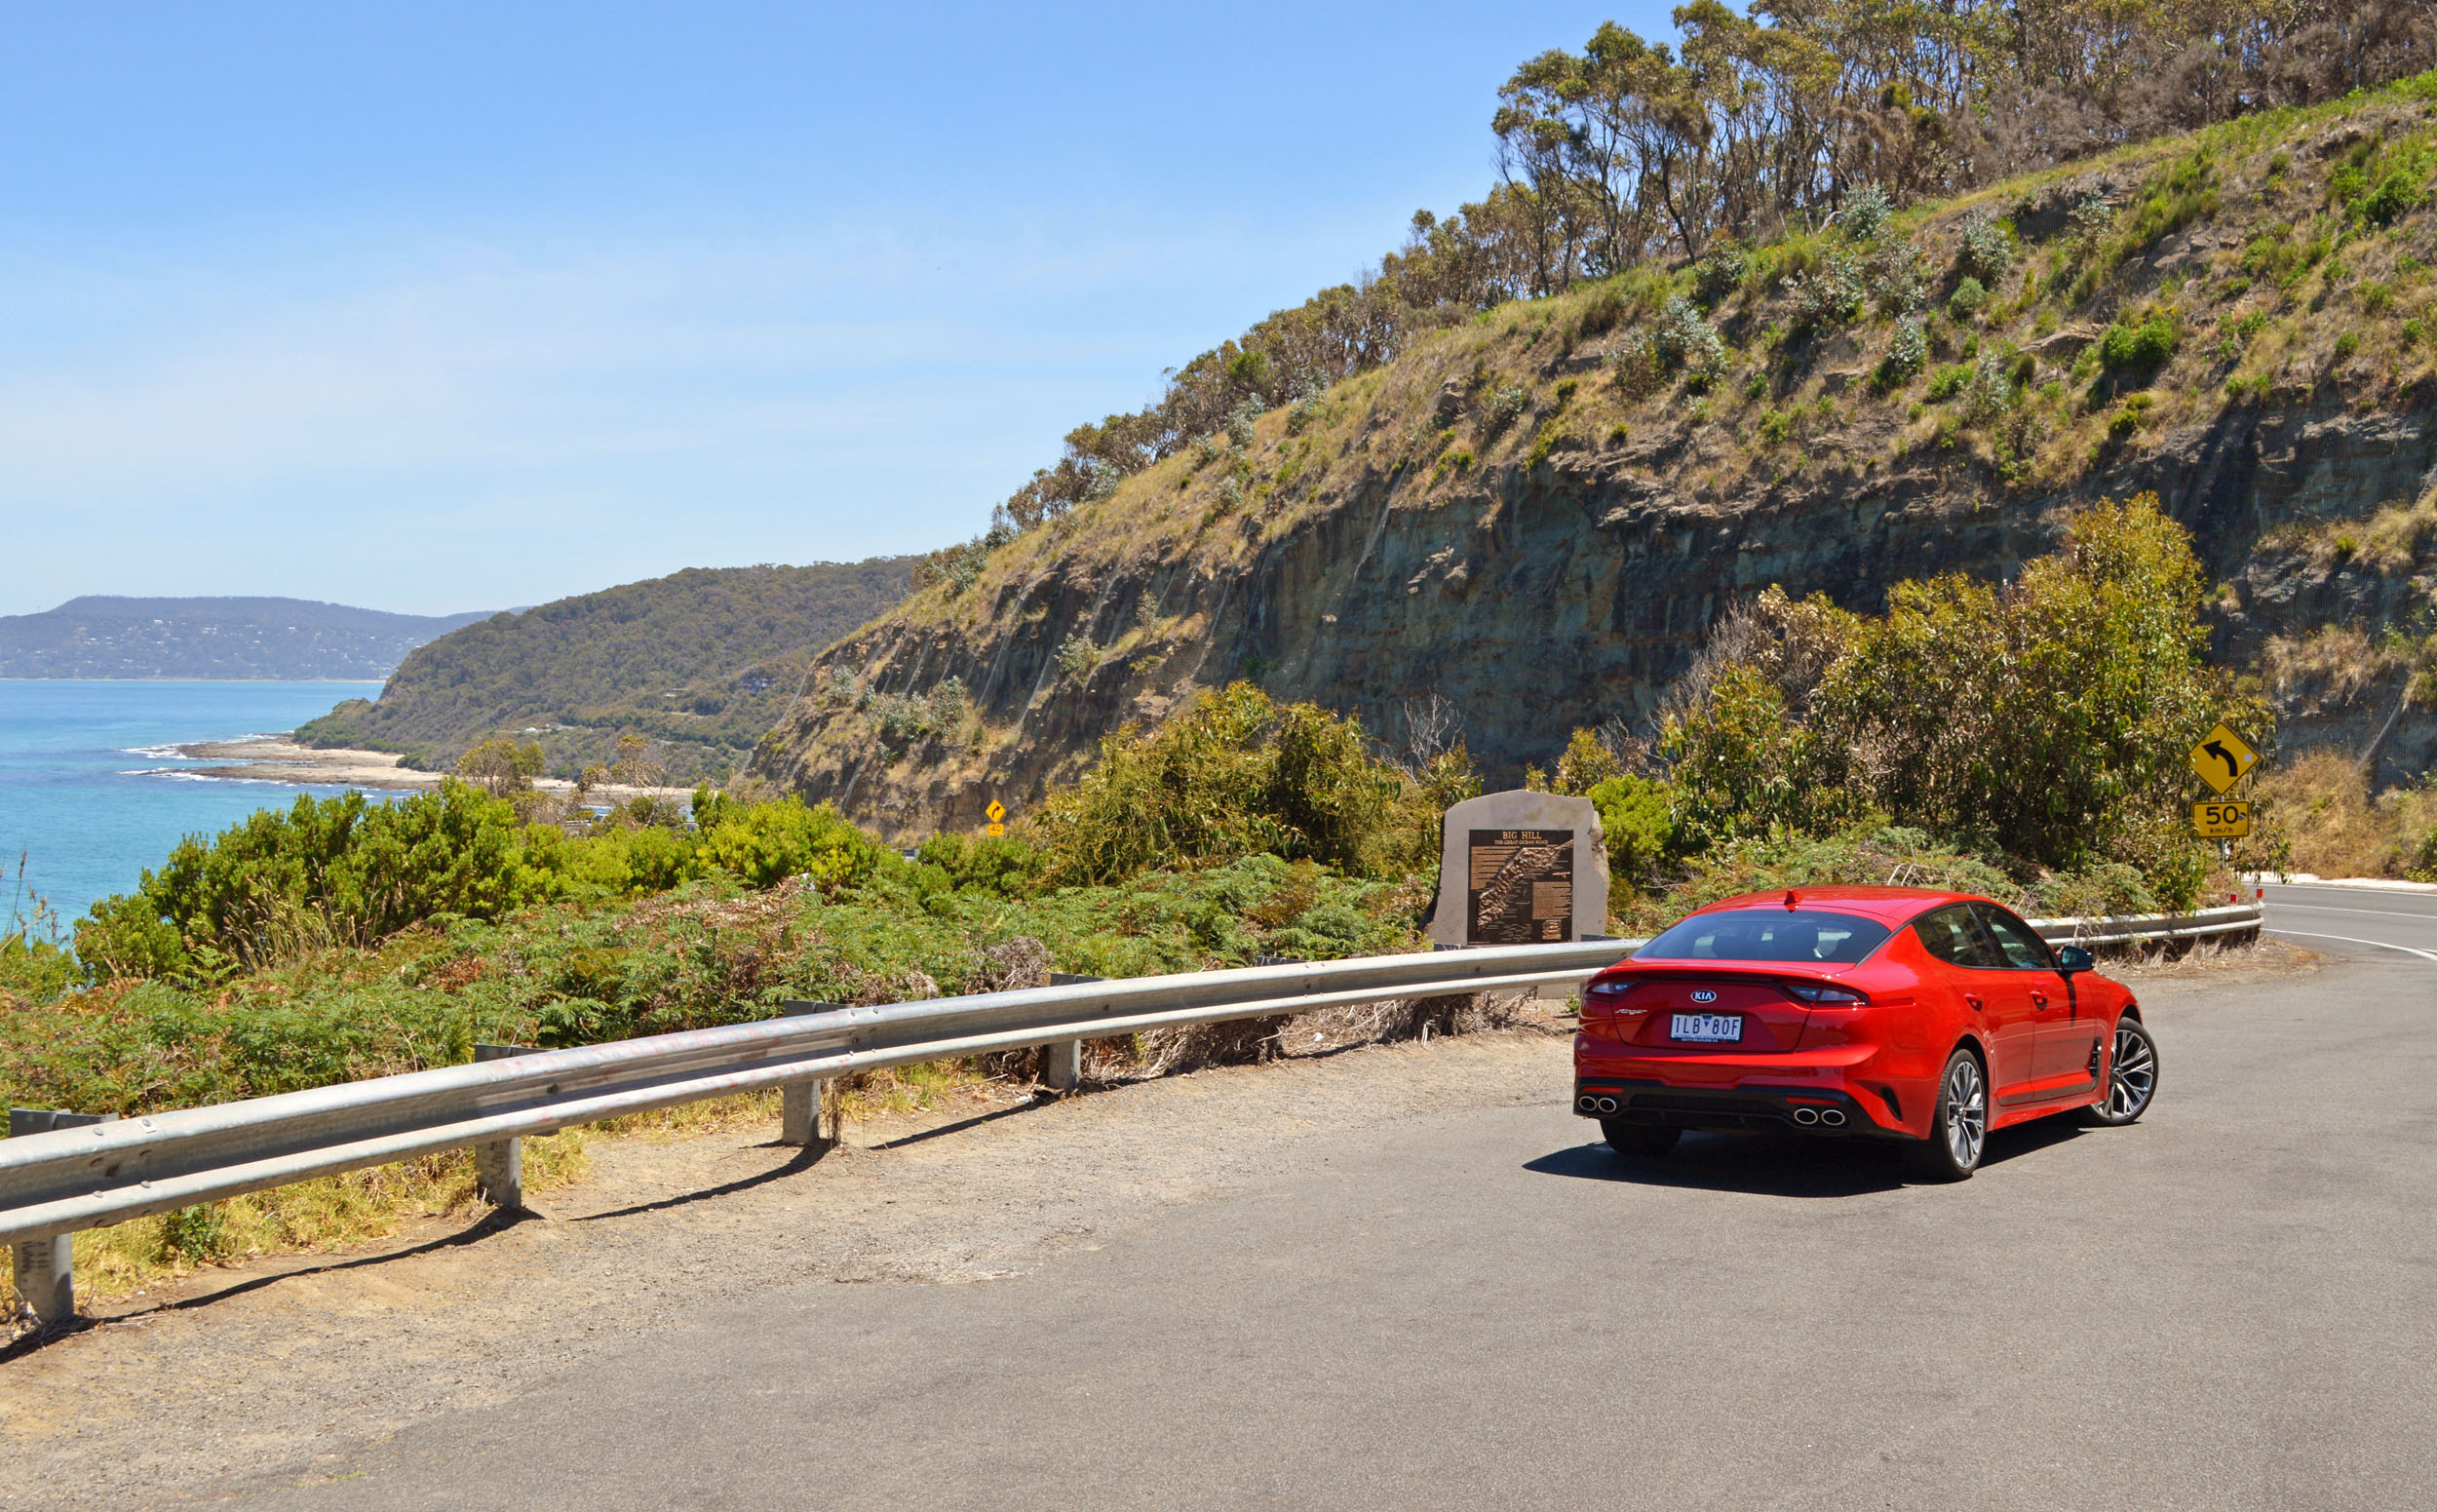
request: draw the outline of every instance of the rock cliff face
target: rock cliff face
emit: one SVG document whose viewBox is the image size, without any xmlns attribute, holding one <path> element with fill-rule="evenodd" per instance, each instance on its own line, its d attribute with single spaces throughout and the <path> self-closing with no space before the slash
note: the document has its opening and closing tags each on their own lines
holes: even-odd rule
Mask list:
<svg viewBox="0 0 2437 1512">
<path fill-rule="evenodd" d="M 2330 625 L 2402 625 L 2427 601 L 2437 523 L 2378 560 L 2328 553 L 2320 537 L 2385 508 L 2408 513 L 2437 480 L 2437 390 L 2425 345 L 2330 346 L 2360 323 L 2336 278 L 2264 290 L 2241 272 L 2253 226 L 2291 214 L 2270 140 L 2219 168 L 2223 210 L 2138 250 L 2063 322 L 2080 245 L 2026 246 L 2002 318 L 1926 318 L 1932 360 L 1916 379 L 1886 375 L 1870 324 L 1808 338 L 1787 334 L 1799 285 L 1755 274 L 1709 312 L 1729 355 L 1714 382 L 1682 383 L 1652 363 L 1649 333 L 1667 292 L 1596 291 L 1511 306 L 1430 338 L 1386 368 L 1129 480 L 1117 493 L 995 550 L 969 584 L 932 587 L 825 653 L 789 715 L 758 749 L 748 780 L 827 799 L 899 836 L 978 824 L 992 797 L 1021 810 L 1090 762 L 1100 738 L 1130 722 L 1155 722 L 1195 690 L 1238 678 L 1357 715 L 1381 739 L 1399 740 L 1421 700 L 1444 698 L 1493 784 L 1553 758 L 1574 726 L 1647 719 L 1727 605 L 1771 584 L 1875 609 L 1894 581 L 1953 570 L 2000 580 L 2053 544 L 2076 502 L 2152 490 L 2187 528 L 2221 588 L 2219 654 L 2248 667 Z M 2428 301 L 2426 212 L 2348 253 L 2347 280 L 2405 265 L 2382 298 L 2388 326 Z M 2408 666 L 2311 705 L 2286 737 L 2367 743 L 2396 703 Z M 2182 332 L 2175 359 L 2144 386 L 2099 368 L 2092 332 L 2157 312 Z M 2098 192 L 2089 177 L 2006 192 L 1931 215 L 1911 236 L 1925 261 L 1941 263 L 1965 214 Z M 1942 360 L 1970 370 L 1977 355 L 2011 370 L 2010 406 L 1964 420 L 1931 381 Z M 2379 745 L 2389 776 L 2426 759 L 2437 731 L 2402 719 Z M 2116 162 L 2107 182 L 2139 183 L 2141 164 Z"/>
</svg>

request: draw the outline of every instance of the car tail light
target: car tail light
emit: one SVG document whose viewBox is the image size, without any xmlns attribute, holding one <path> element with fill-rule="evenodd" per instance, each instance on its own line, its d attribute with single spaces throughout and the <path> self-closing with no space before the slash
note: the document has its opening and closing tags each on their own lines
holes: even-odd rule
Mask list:
<svg viewBox="0 0 2437 1512">
<path fill-rule="evenodd" d="M 1789 983 L 1783 985 L 1789 993 L 1804 1003 L 1819 1006 L 1854 1006 L 1867 1004 L 1868 998 L 1861 993 L 1842 988 L 1811 983 Z"/>
<path fill-rule="evenodd" d="M 1624 999 L 1641 984 L 1630 982 L 1615 982 L 1591 986 L 1583 991 L 1583 1012 L 1586 1017 L 1611 1016 L 1620 1017 L 1644 1011 L 1623 1007 Z"/>
</svg>

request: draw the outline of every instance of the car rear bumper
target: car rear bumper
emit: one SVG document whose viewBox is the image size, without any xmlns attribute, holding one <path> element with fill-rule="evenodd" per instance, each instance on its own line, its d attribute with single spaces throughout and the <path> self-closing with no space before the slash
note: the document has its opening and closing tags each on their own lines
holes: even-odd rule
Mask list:
<svg viewBox="0 0 2437 1512">
<path fill-rule="evenodd" d="M 1806 1135 L 1913 1138 L 1902 1122 L 1901 1095 L 1890 1088 L 1851 1088 L 1823 1081 L 1779 1085 L 1752 1082 L 1681 1086 L 1654 1079 L 1585 1075 L 1577 1077 L 1572 1106 L 1579 1115 L 1612 1121 L 1712 1130 L 1786 1130 Z"/>
</svg>

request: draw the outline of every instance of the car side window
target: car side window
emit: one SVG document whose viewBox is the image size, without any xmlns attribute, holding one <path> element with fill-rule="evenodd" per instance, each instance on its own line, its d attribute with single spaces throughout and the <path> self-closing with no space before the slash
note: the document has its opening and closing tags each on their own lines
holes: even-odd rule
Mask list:
<svg viewBox="0 0 2437 1512">
<path fill-rule="evenodd" d="M 1980 916 L 2009 965 L 2018 969 L 2056 970 L 2055 957 L 2044 941 L 2023 921 L 2004 910 L 1983 905 L 1973 905 L 1974 911 Z"/>
<path fill-rule="evenodd" d="M 1913 928 L 1926 950 L 1939 959 L 1965 968 L 1987 970 L 2004 969 L 2004 962 L 1975 919 L 1968 906 L 1958 904 L 1932 911 L 1915 922 Z"/>
</svg>

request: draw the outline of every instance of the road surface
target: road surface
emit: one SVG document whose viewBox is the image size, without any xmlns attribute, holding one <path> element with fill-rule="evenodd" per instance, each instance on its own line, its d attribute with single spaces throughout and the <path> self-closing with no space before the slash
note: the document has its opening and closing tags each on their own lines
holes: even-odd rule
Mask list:
<svg viewBox="0 0 2437 1512">
<path fill-rule="evenodd" d="M 2415 951 L 2437 962 L 2437 892 L 2293 883 L 2263 887 L 2273 933 L 2315 950 L 2353 955 Z"/>
<path fill-rule="evenodd" d="M 1566 1107 L 1564 1045 L 1548 1042 L 1545 1093 L 1309 1132 L 1292 1162 L 1059 1251 L 1006 1280 L 957 1285 L 805 1281 L 711 1300 L 681 1322 L 582 1361 L 501 1403 L 435 1413 L 396 1435 L 346 1441 L 303 1473 L 232 1479 L 213 1495 L 261 1508 L 1312 1506 L 2296 1508 L 2437 1506 L 2437 906 L 2417 895 L 2271 888 L 2272 921 L 2330 956 L 2320 971 L 2249 983 L 2161 982 L 2142 989 L 2163 1048 L 2160 1101 L 2140 1126 L 2092 1132 L 2051 1123 L 1997 1134 L 1980 1177 L 1957 1186 L 1908 1186 L 1880 1147 L 1696 1136 L 1667 1160 L 1619 1161 Z"/>
</svg>

